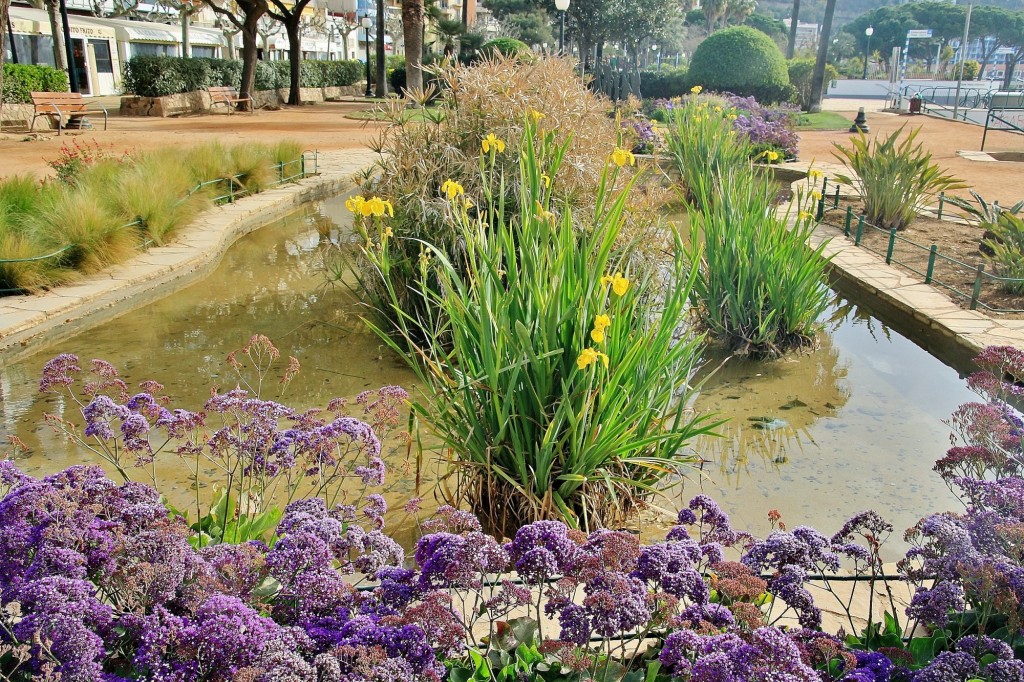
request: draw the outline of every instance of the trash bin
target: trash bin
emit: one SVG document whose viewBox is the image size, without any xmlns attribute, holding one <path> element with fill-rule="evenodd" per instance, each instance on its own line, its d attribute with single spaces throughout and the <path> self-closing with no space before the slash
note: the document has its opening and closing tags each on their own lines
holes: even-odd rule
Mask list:
<svg viewBox="0 0 1024 682">
<path fill-rule="evenodd" d="M 922 110 L 922 100 L 919 95 L 915 94 L 909 101 L 909 113 L 914 114 L 920 114 Z"/>
</svg>

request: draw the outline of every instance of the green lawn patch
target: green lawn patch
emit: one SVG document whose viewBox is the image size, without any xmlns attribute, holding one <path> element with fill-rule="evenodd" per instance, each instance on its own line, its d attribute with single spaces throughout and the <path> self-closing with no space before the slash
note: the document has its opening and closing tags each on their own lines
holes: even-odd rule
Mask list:
<svg viewBox="0 0 1024 682">
<path fill-rule="evenodd" d="M 810 113 L 802 113 L 798 116 L 797 125 L 797 130 L 847 130 L 852 126 L 852 121 L 843 116 L 833 112 Z"/>
</svg>

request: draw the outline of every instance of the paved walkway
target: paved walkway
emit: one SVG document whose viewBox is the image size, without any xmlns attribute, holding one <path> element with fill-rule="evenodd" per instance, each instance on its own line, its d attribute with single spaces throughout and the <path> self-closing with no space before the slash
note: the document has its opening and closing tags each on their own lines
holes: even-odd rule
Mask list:
<svg viewBox="0 0 1024 682">
<path fill-rule="evenodd" d="M 41 294 L 0 298 L 0 359 L 8 361 L 36 350 L 32 346 L 53 343 L 132 310 L 183 287 L 214 269 L 224 253 L 237 238 L 295 210 L 303 204 L 336 195 L 353 185 L 353 175 L 371 163 L 377 156 L 367 149 L 323 152 L 319 155 L 319 175 L 275 188 L 205 212 L 168 245 L 150 248 L 129 261 L 65 286 L 60 286 Z"/>
</svg>

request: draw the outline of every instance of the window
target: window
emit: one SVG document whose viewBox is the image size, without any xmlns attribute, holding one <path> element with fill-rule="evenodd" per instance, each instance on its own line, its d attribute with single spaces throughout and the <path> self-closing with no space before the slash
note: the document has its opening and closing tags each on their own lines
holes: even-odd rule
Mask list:
<svg viewBox="0 0 1024 682">
<path fill-rule="evenodd" d="M 168 44 L 148 43 L 131 43 L 131 48 L 132 56 L 146 55 L 149 56 L 176 56 L 176 46 Z"/>
<path fill-rule="evenodd" d="M 106 40 L 89 40 L 89 44 L 93 47 L 95 58 L 95 65 L 97 73 L 108 74 L 113 74 L 113 66 L 112 62 L 109 42 Z"/>
<path fill-rule="evenodd" d="M 192 46 L 191 51 L 192 57 L 209 58 L 216 58 L 216 47 L 200 46 Z"/>
<path fill-rule="evenodd" d="M 41 36 L 14 34 L 14 45 L 17 51 L 18 60 L 20 64 L 30 64 L 55 66 L 53 51 L 53 42 L 51 36 Z M 11 45 L 5 41 L 4 57 L 6 62 L 12 62 Z"/>
</svg>

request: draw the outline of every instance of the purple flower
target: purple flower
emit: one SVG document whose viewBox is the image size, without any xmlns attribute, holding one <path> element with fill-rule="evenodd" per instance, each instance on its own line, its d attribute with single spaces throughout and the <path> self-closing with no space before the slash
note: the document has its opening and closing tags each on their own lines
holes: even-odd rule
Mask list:
<svg viewBox="0 0 1024 682">
<path fill-rule="evenodd" d="M 47 362 L 43 368 L 39 388 L 39 392 L 51 392 L 55 386 L 69 386 L 75 381 L 71 374 L 83 371 L 78 365 L 78 356 L 71 354 L 61 354 Z"/>
<path fill-rule="evenodd" d="M 958 652 L 946 651 L 937 655 L 926 668 L 919 670 L 913 675 L 912 682 L 958 682 L 971 679 L 978 673 L 978 663 L 971 655 L 965 652 Z"/>
<path fill-rule="evenodd" d="M 650 620 L 652 614 L 648 598 L 648 590 L 640 580 L 625 574 L 609 571 L 598 575 L 585 585 L 585 597 L 583 603 L 593 630 L 607 638 L 631 631 Z"/>
<path fill-rule="evenodd" d="M 569 538 L 567 525 L 554 521 L 537 521 L 520 528 L 511 542 L 505 547 L 518 573 L 529 582 L 538 583 L 559 574 L 569 574 L 581 556 L 581 551 L 578 545 Z"/>
</svg>

